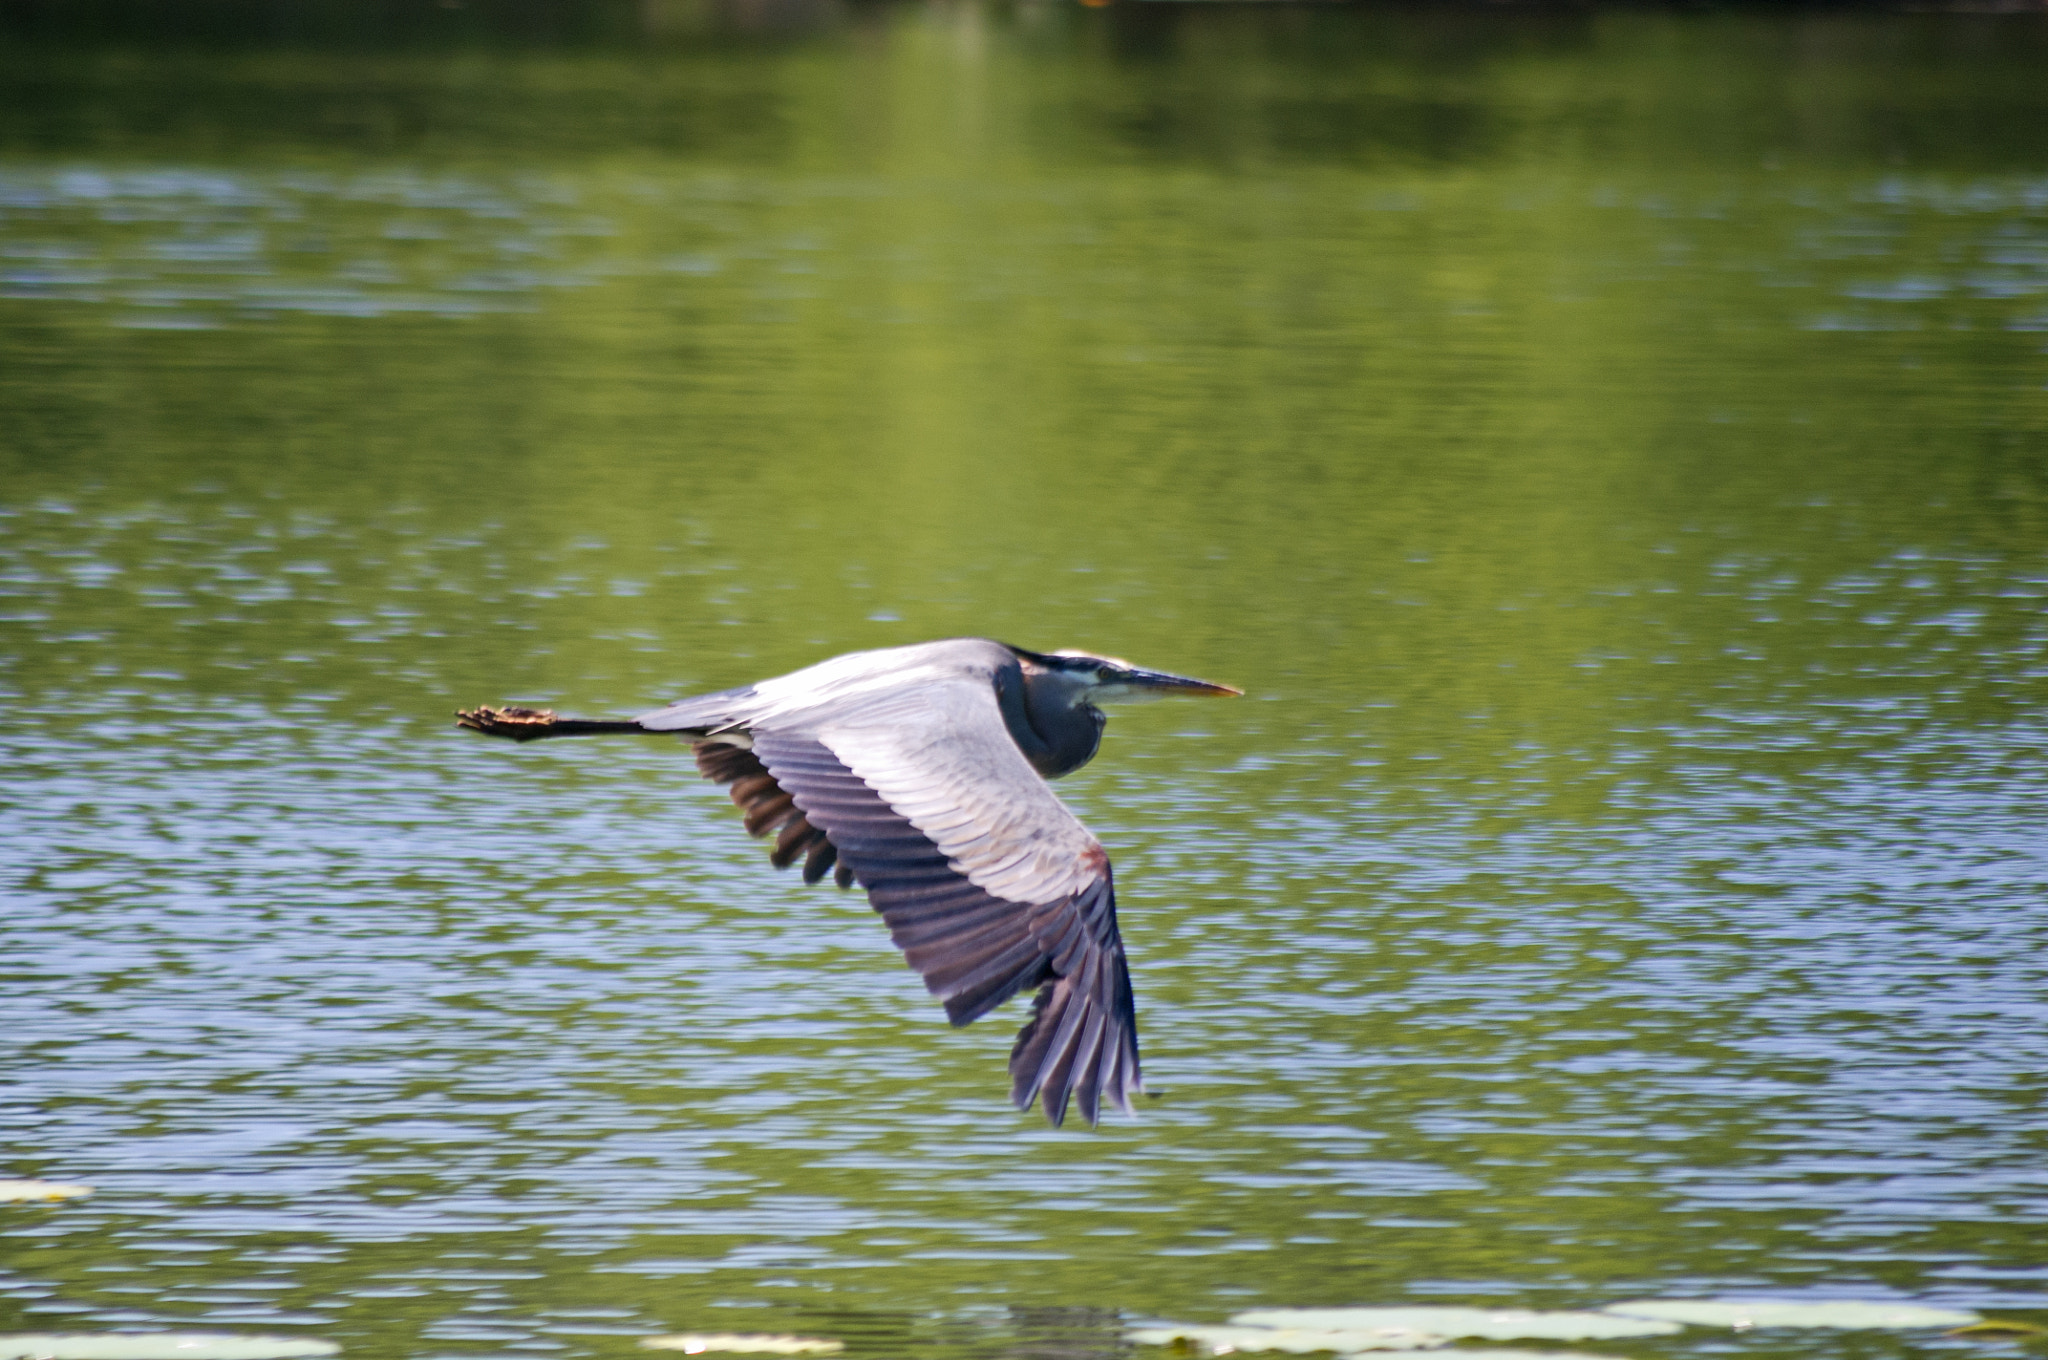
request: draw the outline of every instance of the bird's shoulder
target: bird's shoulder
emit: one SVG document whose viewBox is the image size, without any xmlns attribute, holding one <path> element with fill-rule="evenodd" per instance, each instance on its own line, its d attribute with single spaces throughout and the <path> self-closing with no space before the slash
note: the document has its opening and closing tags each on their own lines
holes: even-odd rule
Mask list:
<svg viewBox="0 0 2048 1360">
<path fill-rule="evenodd" d="M 981 693 L 992 693 L 995 678 L 1003 669 L 1017 667 L 1016 655 L 1002 644 L 987 639 L 963 638 L 840 655 L 795 672 L 756 683 L 752 688 L 753 721 L 787 726 L 804 721 L 882 723 L 902 719 L 932 707 L 969 708 Z"/>
<path fill-rule="evenodd" d="M 1022 903 L 1051 902 L 1079 894 L 1108 876 L 1108 858 L 1099 843 L 1044 781 L 1017 745 L 1002 715 L 994 681 L 998 666 L 1015 658 L 1004 645 L 973 638 L 840 658 L 757 689 L 769 693 L 750 725 L 756 739 L 813 741 L 942 851 L 976 885 L 1003 899 Z"/>
</svg>

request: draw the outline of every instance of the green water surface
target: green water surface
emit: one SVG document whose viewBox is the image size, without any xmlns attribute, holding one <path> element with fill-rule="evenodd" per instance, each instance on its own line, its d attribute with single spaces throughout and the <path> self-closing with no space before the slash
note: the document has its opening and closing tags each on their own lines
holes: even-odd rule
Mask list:
<svg viewBox="0 0 2048 1360">
<path fill-rule="evenodd" d="M 0 1173 L 91 1182 L 91 1199 L 0 1210 L 0 1331 L 199 1329 L 323 1337 L 355 1356 L 626 1356 L 656 1331 L 806 1331 L 868 1356 L 1108 1357 L 1131 1319 L 1217 1320 L 1244 1307 L 1408 1302 L 1580 1308 L 1650 1294 L 1910 1299 L 2048 1321 L 2048 137 L 2048 18 L 2035 14 L 923 4 L 650 4 L 637 8 L 15 7 L 0 18 Z M 1004 1102 L 1017 1007 L 953 1032 L 859 899 L 777 875 L 680 751 L 644 742 L 505 746 L 454 731 L 456 705 L 518 699 L 609 715 L 871 647 L 963 634 L 1100 650 L 1246 687 L 1247 698 L 1119 711 L 1100 759 L 1061 789 L 1115 857 L 1152 1093 L 1137 1120 L 1052 1131 Z M 2024 1344 L 1875 1333 L 1691 1333 L 1578 1347 L 1616 1356 L 2023 1354 Z"/>
</svg>

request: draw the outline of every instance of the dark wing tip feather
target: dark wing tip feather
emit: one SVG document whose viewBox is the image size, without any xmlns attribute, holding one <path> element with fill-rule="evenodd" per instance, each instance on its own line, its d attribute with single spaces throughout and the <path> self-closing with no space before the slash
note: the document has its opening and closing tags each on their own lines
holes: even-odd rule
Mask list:
<svg viewBox="0 0 2048 1360">
<path fill-rule="evenodd" d="M 1090 1126 L 1097 1124 L 1102 1104 L 1133 1114 L 1130 1096 L 1142 1089 L 1136 1036 L 1135 1011 L 1125 960 L 1119 948 L 1089 957 L 1079 971 L 1047 981 L 1033 1001 L 1033 1016 L 1020 1032 L 1011 1056 L 1012 1100 L 1020 1110 L 1039 1100 L 1050 1123 L 1061 1126 L 1071 1097 Z"/>
<path fill-rule="evenodd" d="M 787 867 L 806 856 L 805 881 L 814 883 L 831 863 L 829 854 L 821 859 L 819 854 L 830 849 L 825 833 L 809 824 L 790 796 L 748 748 L 714 740 L 700 740 L 692 744 L 697 763 L 705 778 L 727 786 L 732 801 L 741 809 L 746 830 L 755 837 L 777 834 L 769 861 L 778 869 Z"/>
<path fill-rule="evenodd" d="M 803 880 L 807 885 L 819 882 L 834 866 L 837 860 L 837 849 L 823 832 L 817 832 L 806 857 L 802 873 Z"/>
</svg>

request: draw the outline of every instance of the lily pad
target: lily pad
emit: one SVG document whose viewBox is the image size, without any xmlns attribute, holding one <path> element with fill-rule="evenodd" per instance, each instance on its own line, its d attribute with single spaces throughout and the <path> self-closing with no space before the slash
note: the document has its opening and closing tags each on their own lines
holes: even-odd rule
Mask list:
<svg viewBox="0 0 2048 1360">
<path fill-rule="evenodd" d="M 1474 1349 L 1459 1348 L 1446 1354 L 1424 1351 L 1380 1352 L 1373 1355 L 1370 1360 L 1616 1360 L 1611 1356 L 1598 1356 L 1587 1353 L 1569 1352 L 1549 1352 L 1514 1349 Z"/>
<path fill-rule="evenodd" d="M 648 1337 L 641 1339 L 640 1346 L 651 1349 L 679 1351 L 690 1354 L 713 1352 L 776 1354 L 787 1355 L 836 1353 L 844 1348 L 839 1340 L 795 1337 L 791 1335 L 723 1334 L 683 1334 Z"/>
<path fill-rule="evenodd" d="M 0 1360 L 297 1360 L 302 1357 L 322 1357 L 336 1355 L 341 1348 L 333 1343 L 309 1339 L 217 1334 L 177 1333 L 139 1334 L 0 1334 Z"/>
<path fill-rule="evenodd" d="M 25 1179 L 0 1179 L 0 1202 L 38 1202 L 68 1199 L 91 1194 L 94 1188 L 88 1185 Z"/>
<path fill-rule="evenodd" d="M 1282 1328 L 1247 1325 L 1162 1324 L 1128 1330 L 1127 1339 L 1138 1344 L 1163 1345 L 1186 1342 L 1214 1355 L 1256 1351 L 1279 1351 L 1305 1354 L 1326 1351 L 1350 1354 L 1369 1352 L 1417 1353 L 1448 1345 L 1449 1336 L 1423 1333 L 1403 1328 Z"/>
<path fill-rule="evenodd" d="M 1850 1329 L 1952 1328 L 1982 1322 L 1980 1315 L 1970 1312 L 1896 1303 L 1845 1301 L 1818 1301 L 1806 1302 L 1727 1299 L 1667 1300 L 1634 1300 L 1609 1306 L 1604 1311 L 1618 1316 L 1741 1329 L 1757 1327 L 1788 1327 Z"/>
<path fill-rule="evenodd" d="M 1512 1310 L 1422 1306 L 1392 1307 L 1273 1309 L 1252 1310 L 1235 1315 L 1230 1321 L 1240 1325 L 1323 1331 L 1371 1331 L 1395 1329 L 1444 1338 L 1576 1340 L 1623 1338 L 1670 1334 L 1679 1330 L 1677 1322 L 1618 1316 L 1608 1312 Z"/>
<path fill-rule="evenodd" d="M 2003 1338 L 2027 1338 L 2048 1336 L 2048 1327 L 2013 1320 L 1987 1319 L 1958 1327 L 1949 1331 L 1946 1335 L 1958 1337 Z"/>
</svg>

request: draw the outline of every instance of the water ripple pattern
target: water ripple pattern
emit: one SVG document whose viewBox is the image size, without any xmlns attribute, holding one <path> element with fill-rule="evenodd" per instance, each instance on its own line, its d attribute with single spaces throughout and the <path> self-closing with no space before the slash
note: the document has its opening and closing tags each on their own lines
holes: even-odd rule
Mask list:
<svg viewBox="0 0 2048 1360">
<path fill-rule="evenodd" d="M 544 290 L 591 283 L 576 245 L 616 230 L 602 218 L 576 210 L 574 193 L 533 179 L 495 184 L 453 175 L 376 174 L 342 178 L 305 173 L 254 174 L 196 170 L 116 171 L 79 167 L 56 171 L 1 173 L 0 298 L 95 305 L 116 325 L 147 329 L 204 328 L 281 313 L 370 318 L 411 312 L 444 318 L 533 309 Z M 90 224 L 92 244 L 78 242 L 81 224 Z"/>
<path fill-rule="evenodd" d="M 93 1186 L 68 1200 L 0 1204 L 0 1332 L 227 1331 L 337 1342 L 350 1357 L 626 1357 L 655 1334 L 784 1334 L 845 1340 L 849 1358 L 1124 1356 L 1133 1324 L 1353 1304 L 1573 1309 L 1665 1296 L 1905 1303 L 2048 1321 L 2048 725 L 2048 188 L 2040 164 L 2039 16 L 1618 12 L 1428 17 L 1348 8 L 995 6 L 834 9 L 809 29 L 699 34 L 662 3 L 630 8 L 644 46 L 210 50 L 0 31 L 0 1175 Z M 952 1031 L 860 898 L 778 874 L 678 746 L 649 740 L 491 744 L 452 728 L 456 706 L 520 701 L 603 715 L 780 673 L 847 650 L 969 634 L 1104 651 L 1246 687 L 1244 700 L 1118 710 L 1099 759 L 1060 789 L 1114 855 L 1151 1091 L 1135 1120 L 1056 1131 L 1007 1107 L 1002 1069 L 1022 1008 Z M 1584 1347 L 1611 1357 L 2011 1355 L 2023 1343 L 1920 1333 L 1693 1330 Z"/>
</svg>

